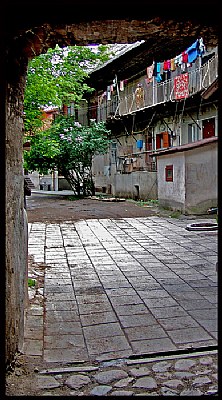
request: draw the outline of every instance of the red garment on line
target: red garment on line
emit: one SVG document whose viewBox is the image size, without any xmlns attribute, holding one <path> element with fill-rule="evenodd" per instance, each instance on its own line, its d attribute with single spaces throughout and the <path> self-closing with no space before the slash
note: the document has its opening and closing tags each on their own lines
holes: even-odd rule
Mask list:
<svg viewBox="0 0 222 400">
<path fill-rule="evenodd" d="M 182 62 L 187 63 L 188 61 L 188 55 L 185 51 L 183 52 L 182 53 Z"/>
</svg>

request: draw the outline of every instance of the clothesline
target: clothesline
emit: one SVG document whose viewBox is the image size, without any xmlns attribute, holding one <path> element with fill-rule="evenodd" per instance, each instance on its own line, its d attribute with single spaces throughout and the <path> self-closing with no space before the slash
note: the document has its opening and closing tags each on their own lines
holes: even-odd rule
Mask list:
<svg viewBox="0 0 222 400">
<path fill-rule="evenodd" d="M 202 38 L 196 40 L 193 44 L 180 54 L 170 59 L 158 62 L 154 61 L 146 70 L 147 74 L 146 83 L 148 84 L 152 82 L 154 77 L 159 84 L 164 78 L 164 74 L 167 79 L 169 79 L 169 73 L 175 71 L 177 67 L 181 67 L 181 72 L 186 72 L 186 67 L 190 67 L 195 60 L 196 60 L 198 56 L 202 56 L 206 51 L 206 47 L 204 43 Z M 111 100 L 111 96 L 116 86 L 118 94 L 119 96 L 119 91 L 124 91 L 124 87 L 127 83 L 129 79 L 120 80 L 118 85 L 117 77 L 116 75 L 111 85 L 107 86 L 107 90 L 102 93 L 99 97 L 99 103 L 101 103 L 106 95 L 108 101 Z"/>
</svg>

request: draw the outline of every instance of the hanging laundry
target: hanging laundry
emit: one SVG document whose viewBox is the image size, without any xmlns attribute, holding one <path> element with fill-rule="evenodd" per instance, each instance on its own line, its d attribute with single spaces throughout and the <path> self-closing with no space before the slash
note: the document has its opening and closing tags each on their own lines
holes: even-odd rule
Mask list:
<svg viewBox="0 0 222 400">
<path fill-rule="evenodd" d="M 180 67 L 181 67 L 181 72 L 185 72 L 186 70 L 186 63 L 183 62 Z"/>
<path fill-rule="evenodd" d="M 189 94 L 189 77 L 188 73 L 186 73 L 175 77 L 174 80 L 174 95 L 176 100 L 186 98 Z"/>
<path fill-rule="evenodd" d="M 171 59 L 167 60 L 167 70 L 170 70 L 171 66 L 171 60 L 169 60 Z"/>
<path fill-rule="evenodd" d="M 157 64 L 154 60 L 153 62 L 154 67 L 153 72 L 153 76 L 156 77 L 157 75 Z"/>
<path fill-rule="evenodd" d="M 153 81 L 153 76 L 154 66 L 154 62 L 151 66 L 147 67 L 147 82 L 149 83 Z"/>
<path fill-rule="evenodd" d="M 171 61 L 171 69 L 170 67 L 171 71 L 175 71 L 176 69 L 175 62 L 175 58 L 172 58 Z"/>
<path fill-rule="evenodd" d="M 164 64 L 162 61 L 160 64 L 160 74 L 163 75 L 164 69 Z"/>
<path fill-rule="evenodd" d="M 177 65 L 181 65 L 182 63 L 182 54 L 181 54 L 175 57 L 175 64 Z"/>
<path fill-rule="evenodd" d="M 203 38 L 201 38 L 199 39 L 198 54 L 200 55 L 204 54 L 206 50 L 206 48 L 203 41 Z"/>
<path fill-rule="evenodd" d="M 112 93 L 114 89 L 114 85 L 112 83 L 110 86 L 110 90 Z"/>
<path fill-rule="evenodd" d="M 107 100 L 111 100 L 111 95 L 110 86 L 107 86 Z"/>
<path fill-rule="evenodd" d="M 157 73 L 156 80 L 158 83 L 162 81 L 162 77 L 160 73 L 161 67 L 161 63 L 159 62 L 155 63 L 157 64 L 156 71 L 157 69 Z"/>
<path fill-rule="evenodd" d="M 187 63 L 188 61 L 188 55 L 184 50 L 182 53 L 182 61 L 183 63 Z"/>
<path fill-rule="evenodd" d="M 163 64 L 163 70 L 166 71 L 168 70 L 168 62 L 165 60 Z"/>
<path fill-rule="evenodd" d="M 187 62 L 191 63 L 195 61 L 198 55 L 198 40 L 196 40 L 186 51 L 187 55 L 188 53 L 188 58 Z"/>
<path fill-rule="evenodd" d="M 135 97 L 137 109 L 145 107 L 144 106 L 144 90 L 142 86 L 143 85 L 139 83 L 138 82 L 137 87 L 135 91 Z"/>
<path fill-rule="evenodd" d="M 122 81 L 124 80 L 120 81 L 120 91 L 124 91 L 124 81 Z"/>
</svg>

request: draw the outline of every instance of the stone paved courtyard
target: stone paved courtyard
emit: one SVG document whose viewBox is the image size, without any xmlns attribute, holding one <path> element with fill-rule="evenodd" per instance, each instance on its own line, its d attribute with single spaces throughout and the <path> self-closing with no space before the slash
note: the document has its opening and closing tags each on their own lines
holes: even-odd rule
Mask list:
<svg viewBox="0 0 222 400">
<path fill-rule="evenodd" d="M 185 229 L 193 220 L 153 217 L 113 219 L 92 219 L 51 224 L 34 222 L 29 224 L 29 253 L 36 263 L 45 263 L 45 273 L 43 294 L 44 306 L 38 307 L 33 304 L 27 316 L 24 351 L 28 355 L 42 356 L 44 361 L 50 363 L 67 363 L 100 361 L 181 350 L 217 345 L 217 275 L 215 267 L 217 259 L 217 232 L 190 232 Z M 203 221 L 195 219 L 195 223 Z"/>
</svg>

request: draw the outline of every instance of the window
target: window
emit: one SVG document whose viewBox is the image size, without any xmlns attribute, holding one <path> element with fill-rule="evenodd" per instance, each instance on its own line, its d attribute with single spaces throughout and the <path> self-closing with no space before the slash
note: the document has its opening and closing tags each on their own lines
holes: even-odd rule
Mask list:
<svg viewBox="0 0 222 400">
<path fill-rule="evenodd" d="M 188 124 L 188 143 L 191 143 L 199 140 L 199 129 L 197 125 L 193 123 L 189 123 L 191 124 Z"/>
<path fill-rule="evenodd" d="M 165 180 L 169 182 L 172 182 L 173 180 L 173 165 L 169 165 L 165 167 Z"/>
<path fill-rule="evenodd" d="M 116 142 L 112 142 L 111 145 L 111 163 L 116 163 L 116 158 L 117 148 L 117 144 Z"/>
<path fill-rule="evenodd" d="M 156 135 L 156 149 L 165 148 L 171 147 L 170 146 L 170 137 L 168 132 L 162 132 Z"/>
</svg>

